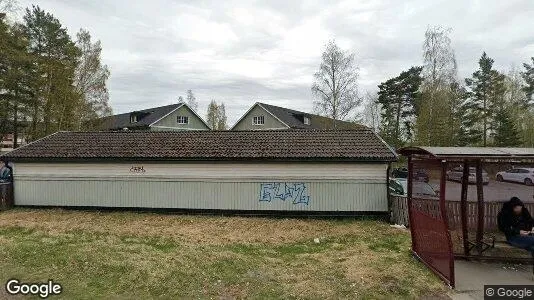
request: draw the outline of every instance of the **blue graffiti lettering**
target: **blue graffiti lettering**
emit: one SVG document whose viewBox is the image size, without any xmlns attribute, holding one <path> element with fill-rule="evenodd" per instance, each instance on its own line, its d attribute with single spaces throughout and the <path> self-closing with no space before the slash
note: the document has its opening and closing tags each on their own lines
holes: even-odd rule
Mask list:
<svg viewBox="0 0 534 300">
<path fill-rule="evenodd" d="M 289 200 L 294 204 L 304 204 L 308 205 L 310 200 L 308 193 L 307 187 L 305 183 L 262 183 L 260 186 L 260 192 L 259 201 L 265 201 L 270 202 L 277 199 L 284 201 Z"/>
</svg>

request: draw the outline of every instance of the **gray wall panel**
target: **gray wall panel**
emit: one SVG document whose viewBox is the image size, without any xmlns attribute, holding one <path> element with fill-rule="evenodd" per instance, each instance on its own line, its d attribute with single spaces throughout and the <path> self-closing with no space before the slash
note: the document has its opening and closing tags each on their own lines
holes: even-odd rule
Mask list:
<svg viewBox="0 0 534 300">
<path fill-rule="evenodd" d="M 387 211 L 386 183 L 378 181 L 309 181 L 305 182 L 283 181 L 234 182 L 202 181 L 175 181 L 97 180 L 93 178 L 85 180 L 68 180 L 64 179 L 44 180 L 18 179 L 15 184 L 15 205 L 75 206 L 130 207 L 163 208 L 251 210 L 324 211 Z"/>
</svg>

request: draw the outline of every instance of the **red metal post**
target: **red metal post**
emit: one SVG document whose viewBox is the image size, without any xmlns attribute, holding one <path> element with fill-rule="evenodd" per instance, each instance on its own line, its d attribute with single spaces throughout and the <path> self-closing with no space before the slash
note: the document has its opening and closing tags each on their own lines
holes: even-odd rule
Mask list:
<svg viewBox="0 0 534 300">
<path fill-rule="evenodd" d="M 464 255 L 469 255 L 469 249 L 468 223 L 467 214 L 468 216 L 467 208 L 468 210 L 467 198 L 469 179 L 469 164 L 468 160 L 465 160 L 463 166 L 462 180 L 461 195 L 461 217 L 462 235 L 463 241 Z"/>
<path fill-rule="evenodd" d="M 413 178 L 413 161 L 411 156 L 409 156 L 408 159 L 408 168 L 407 189 L 407 199 L 409 218 L 411 236 L 412 246 L 412 251 L 416 251 L 416 239 L 414 235 L 416 230 L 413 225 L 417 225 L 413 222 L 412 209 L 412 194 L 413 188 L 412 190 Z"/>
<path fill-rule="evenodd" d="M 440 190 L 440 207 L 442 219 L 446 232 L 446 236 L 448 240 L 449 256 L 449 267 L 451 276 L 450 281 L 450 285 L 453 290 L 455 286 L 454 265 L 454 260 L 453 247 L 451 238 L 449 230 L 447 210 L 446 203 L 446 184 L 447 162 L 443 160 L 441 163 L 441 167 Z"/>
<path fill-rule="evenodd" d="M 480 159 L 476 163 L 476 175 L 477 195 L 478 217 L 477 222 L 476 243 L 479 253 L 481 252 L 482 248 L 482 243 L 484 231 L 484 220 L 485 216 L 484 201 L 483 187 L 482 168 L 482 163 Z"/>
</svg>

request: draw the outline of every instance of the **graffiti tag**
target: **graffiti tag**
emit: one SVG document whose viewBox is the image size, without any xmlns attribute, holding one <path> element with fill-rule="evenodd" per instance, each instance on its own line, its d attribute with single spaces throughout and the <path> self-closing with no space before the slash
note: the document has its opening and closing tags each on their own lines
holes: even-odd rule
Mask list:
<svg viewBox="0 0 534 300">
<path fill-rule="evenodd" d="M 305 183 L 262 183 L 260 186 L 260 192 L 259 201 L 265 201 L 270 202 L 274 200 L 290 201 L 294 204 L 304 204 L 308 205 L 310 200 L 307 187 Z"/>
<path fill-rule="evenodd" d="M 131 173 L 144 173 L 146 172 L 143 166 L 132 166 L 130 170 Z"/>
</svg>

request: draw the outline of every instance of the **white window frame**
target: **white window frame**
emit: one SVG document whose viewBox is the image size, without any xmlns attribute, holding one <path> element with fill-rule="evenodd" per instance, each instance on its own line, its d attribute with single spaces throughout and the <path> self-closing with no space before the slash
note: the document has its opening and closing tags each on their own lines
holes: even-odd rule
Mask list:
<svg viewBox="0 0 534 300">
<path fill-rule="evenodd" d="M 182 125 L 186 125 L 189 124 L 189 116 L 183 116 L 179 115 L 178 117 L 177 115 L 177 123 Z"/>
<path fill-rule="evenodd" d="M 130 117 L 130 123 L 136 123 L 140 120 L 138 120 L 138 115 L 132 114 Z"/>
<path fill-rule="evenodd" d="M 308 117 L 304 117 L 303 121 L 305 125 L 311 125 L 311 119 Z"/>
<path fill-rule="evenodd" d="M 254 116 L 252 119 L 252 125 L 257 126 L 261 126 L 265 125 L 265 119 L 264 115 L 260 115 L 258 116 Z"/>
</svg>

